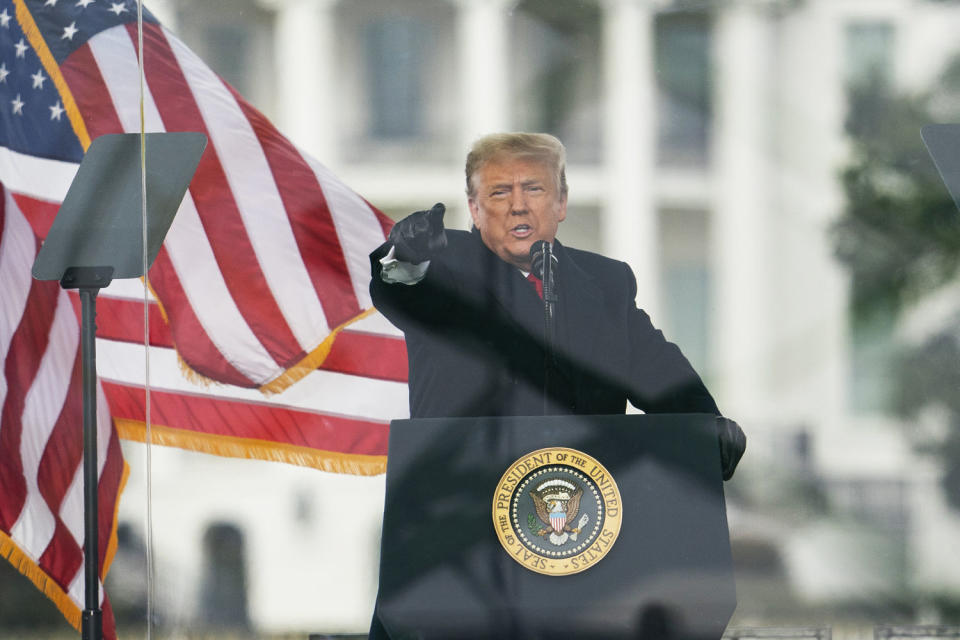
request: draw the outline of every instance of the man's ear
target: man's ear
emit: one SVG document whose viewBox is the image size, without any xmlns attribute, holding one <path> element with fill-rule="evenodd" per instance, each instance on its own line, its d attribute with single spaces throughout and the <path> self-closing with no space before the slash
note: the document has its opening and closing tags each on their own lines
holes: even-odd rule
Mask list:
<svg viewBox="0 0 960 640">
<path fill-rule="evenodd" d="M 473 224 L 473 226 L 478 227 L 479 209 L 478 205 L 474 197 L 468 197 L 468 205 L 470 212 Z"/>
</svg>

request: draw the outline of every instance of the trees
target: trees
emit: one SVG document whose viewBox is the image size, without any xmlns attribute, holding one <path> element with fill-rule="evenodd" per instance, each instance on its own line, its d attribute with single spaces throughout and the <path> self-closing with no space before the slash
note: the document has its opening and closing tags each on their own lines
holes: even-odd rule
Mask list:
<svg viewBox="0 0 960 640">
<path fill-rule="evenodd" d="M 948 64 L 935 88 L 921 95 L 900 95 L 877 73 L 850 87 L 848 115 L 845 126 L 851 145 L 851 160 L 839 175 L 847 198 L 844 211 L 832 229 L 835 255 L 849 269 L 852 276 L 853 331 L 897 317 L 923 297 L 956 279 L 960 270 L 960 216 L 921 140 L 920 127 L 931 122 L 960 122 L 960 56 Z M 956 315 L 920 344 L 897 345 L 891 365 L 891 408 L 908 421 L 926 407 L 938 407 L 946 411 L 948 430 L 932 435 L 912 428 L 909 434 L 917 447 L 938 457 L 944 467 L 944 487 L 951 505 L 960 510 L 960 307 Z"/>
</svg>

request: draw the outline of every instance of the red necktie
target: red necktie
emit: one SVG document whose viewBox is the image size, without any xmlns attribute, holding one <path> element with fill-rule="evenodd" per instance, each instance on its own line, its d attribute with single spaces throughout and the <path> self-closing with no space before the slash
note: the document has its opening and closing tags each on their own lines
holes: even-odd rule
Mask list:
<svg viewBox="0 0 960 640">
<path fill-rule="evenodd" d="M 530 281 L 534 285 L 538 295 L 543 300 L 543 283 L 541 279 L 536 277 L 533 273 L 529 273 L 526 280 Z"/>
</svg>

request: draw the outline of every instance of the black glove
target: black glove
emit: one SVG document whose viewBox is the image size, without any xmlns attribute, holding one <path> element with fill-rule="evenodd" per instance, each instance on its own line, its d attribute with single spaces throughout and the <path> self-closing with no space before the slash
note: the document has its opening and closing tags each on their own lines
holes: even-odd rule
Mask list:
<svg viewBox="0 0 960 640">
<path fill-rule="evenodd" d="M 722 476 L 725 481 L 732 477 L 735 469 L 745 450 L 746 444 L 746 435 L 735 421 L 719 416 L 716 421 L 721 458 Z"/>
<path fill-rule="evenodd" d="M 395 248 L 394 256 L 398 261 L 414 264 L 418 264 L 430 259 L 446 246 L 447 241 L 443 225 L 443 218 L 445 211 L 445 205 L 437 202 L 430 211 L 418 211 L 411 214 L 396 223 L 392 228 L 389 234 L 389 239 Z"/>
</svg>

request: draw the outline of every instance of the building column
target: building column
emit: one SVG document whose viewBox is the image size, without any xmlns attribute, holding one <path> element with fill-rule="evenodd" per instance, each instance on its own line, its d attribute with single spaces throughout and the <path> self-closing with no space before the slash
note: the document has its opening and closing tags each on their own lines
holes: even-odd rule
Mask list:
<svg viewBox="0 0 960 640">
<path fill-rule="evenodd" d="M 462 103 L 461 148 L 468 149 L 474 140 L 485 134 L 508 130 L 510 123 L 508 101 L 510 82 L 508 56 L 507 13 L 508 0 L 457 0 L 458 16 L 460 72 Z"/>
<path fill-rule="evenodd" d="M 278 126 L 280 130 L 313 156 L 328 166 L 337 165 L 336 126 L 336 79 L 333 69 L 335 54 L 335 0 L 274 0 L 277 13 L 275 40 L 277 67 L 277 98 Z"/>
<path fill-rule="evenodd" d="M 776 129 L 778 147 L 784 150 L 775 168 L 778 200 L 774 208 L 777 240 L 778 286 L 770 288 L 771 327 L 776 331 L 774 352 L 768 359 L 789 374 L 771 378 L 771 397 L 779 400 L 777 409 L 811 425 L 816 465 L 827 473 L 845 473 L 849 466 L 849 434 L 858 417 L 850 412 L 850 341 L 848 318 L 849 273 L 835 258 L 829 230 L 846 201 L 838 172 L 850 155 L 844 128 L 846 101 L 844 78 L 845 47 L 844 42 L 845 3 L 822 1 L 801 4 L 778 21 L 776 67 L 770 78 L 775 82 L 781 117 Z"/>
<path fill-rule="evenodd" d="M 713 56 L 716 70 L 715 117 L 712 160 L 714 185 L 711 238 L 715 279 L 712 326 L 715 390 L 724 412 L 743 420 L 761 410 L 764 399 L 764 382 L 768 365 L 763 356 L 770 348 L 770 333 L 767 329 L 767 266 L 765 242 L 770 204 L 767 189 L 771 176 L 768 170 L 772 160 L 766 147 L 768 110 L 765 104 L 769 93 L 764 21 L 760 11 L 747 3 L 732 3 L 717 15 Z"/>
<path fill-rule="evenodd" d="M 638 282 L 637 304 L 648 311 L 656 323 L 660 306 L 659 280 L 658 223 L 654 187 L 656 140 L 655 82 L 654 75 L 654 3 L 649 0 L 608 0 L 602 4 L 603 68 L 605 87 L 603 138 L 605 180 L 601 235 L 603 251 L 608 256 L 625 261 L 632 267 Z"/>
</svg>

